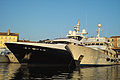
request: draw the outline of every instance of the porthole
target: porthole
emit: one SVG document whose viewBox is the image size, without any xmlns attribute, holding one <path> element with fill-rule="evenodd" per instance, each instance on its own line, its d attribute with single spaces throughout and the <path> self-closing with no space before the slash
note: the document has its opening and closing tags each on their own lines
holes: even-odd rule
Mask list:
<svg viewBox="0 0 120 80">
<path fill-rule="evenodd" d="M 24 48 L 27 49 L 27 47 Z"/>
<path fill-rule="evenodd" d="M 110 58 L 105 59 L 108 61 L 110 61 Z"/>
<path fill-rule="evenodd" d="M 31 48 L 34 50 L 36 50 L 36 48 Z"/>
<path fill-rule="evenodd" d="M 111 59 L 111 63 L 112 62 L 115 60 Z"/>
<path fill-rule="evenodd" d="M 46 51 L 46 49 L 43 49 L 43 51 Z"/>
<path fill-rule="evenodd" d="M 30 47 L 27 49 L 32 49 Z"/>
</svg>

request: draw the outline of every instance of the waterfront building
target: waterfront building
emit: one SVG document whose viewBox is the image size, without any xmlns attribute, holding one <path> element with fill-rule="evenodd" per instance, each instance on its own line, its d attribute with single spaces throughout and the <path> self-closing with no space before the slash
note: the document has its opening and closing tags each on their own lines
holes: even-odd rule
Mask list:
<svg viewBox="0 0 120 80">
<path fill-rule="evenodd" d="M 8 42 L 17 42 L 19 39 L 19 33 L 12 33 L 11 34 L 10 29 L 8 29 L 8 32 L 0 32 L 0 48 L 6 48 L 5 44 L 3 43 Z"/>
<path fill-rule="evenodd" d="M 109 38 L 108 39 L 108 40 L 111 44 L 111 48 L 116 51 L 119 58 L 120 58 L 120 36 L 113 36 Z"/>
</svg>

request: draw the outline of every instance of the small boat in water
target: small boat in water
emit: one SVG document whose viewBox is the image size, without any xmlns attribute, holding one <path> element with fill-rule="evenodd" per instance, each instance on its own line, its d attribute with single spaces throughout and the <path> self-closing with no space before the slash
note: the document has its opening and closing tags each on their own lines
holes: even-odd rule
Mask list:
<svg viewBox="0 0 120 80">
<path fill-rule="evenodd" d="M 9 61 L 8 57 L 4 55 L 1 55 L 0 53 L 0 63 L 8 63 Z"/>
<path fill-rule="evenodd" d="M 2 48 L 0 50 L 0 63 L 6 63 L 10 62 L 9 59 L 6 54 L 6 52 L 7 54 L 6 49 Z"/>
<path fill-rule="evenodd" d="M 5 48 L 6 49 L 0 49 L 1 53 L 0 51 L 0 63 L 19 63 L 17 59 L 11 51 Z"/>
</svg>

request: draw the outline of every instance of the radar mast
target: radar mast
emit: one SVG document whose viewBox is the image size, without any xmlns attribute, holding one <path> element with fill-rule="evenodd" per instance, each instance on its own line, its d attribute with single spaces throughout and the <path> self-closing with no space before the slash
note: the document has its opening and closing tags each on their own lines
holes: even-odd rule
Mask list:
<svg viewBox="0 0 120 80">
<path fill-rule="evenodd" d="M 74 25 L 74 31 L 75 29 L 76 33 L 79 33 L 79 29 L 80 23 L 79 25 L 79 20 L 78 18 L 78 23 L 75 27 Z"/>
<path fill-rule="evenodd" d="M 100 31 L 101 25 L 102 24 L 98 24 L 97 36 L 98 39 L 100 37 L 100 33 L 101 29 Z"/>
</svg>

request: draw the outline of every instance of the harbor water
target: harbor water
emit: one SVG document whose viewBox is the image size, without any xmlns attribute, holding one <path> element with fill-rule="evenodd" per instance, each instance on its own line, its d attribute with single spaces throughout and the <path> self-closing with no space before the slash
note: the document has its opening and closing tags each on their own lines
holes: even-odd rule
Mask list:
<svg viewBox="0 0 120 80">
<path fill-rule="evenodd" d="M 95 67 L 80 67 L 72 68 L 66 67 L 68 68 L 62 67 L 44 67 L 40 65 L 36 64 L 32 65 L 34 64 L 29 65 L 25 64 L 6 63 L 0 63 L 0 80 L 11 80 L 9 79 L 16 80 L 120 80 L 120 65 L 109 66 Z"/>
</svg>

